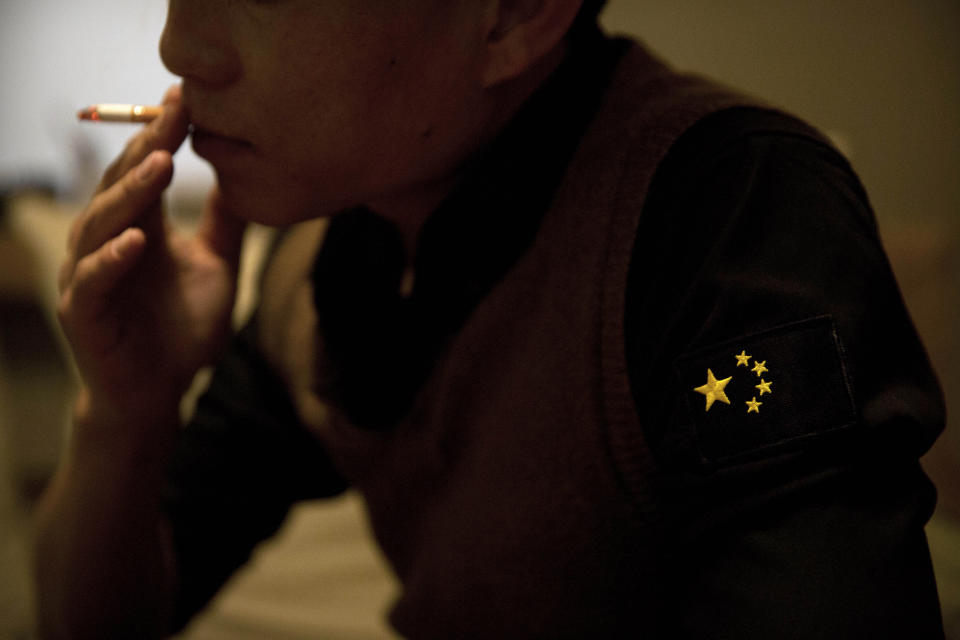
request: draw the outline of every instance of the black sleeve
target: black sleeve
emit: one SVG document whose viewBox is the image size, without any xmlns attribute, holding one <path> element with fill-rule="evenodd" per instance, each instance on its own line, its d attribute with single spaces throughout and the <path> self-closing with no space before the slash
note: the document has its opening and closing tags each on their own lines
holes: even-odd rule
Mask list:
<svg viewBox="0 0 960 640">
<path fill-rule="evenodd" d="M 664 591 L 670 637 L 721 638 L 942 638 L 938 600 L 923 528 L 933 510 L 936 493 L 917 462 L 944 426 L 942 394 L 907 313 L 881 245 L 866 194 L 845 160 L 801 124 L 773 112 L 742 108 L 711 115 L 682 136 L 658 170 L 643 213 L 630 268 L 626 317 L 627 358 L 637 409 L 660 469 L 658 485 L 666 529 Z"/>
<path fill-rule="evenodd" d="M 254 340 L 256 329 L 251 323 L 236 336 L 226 356 L 217 367 L 207 392 L 199 399 L 194 417 L 184 430 L 170 469 L 164 507 L 172 530 L 178 582 L 174 625 L 179 629 L 201 609 L 237 568 L 247 561 L 255 545 L 276 532 L 294 501 L 335 495 L 346 489 L 346 482 L 336 470 L 319 441 L 302 428 L 285 389 L 260 356 Z"/>
</svg>

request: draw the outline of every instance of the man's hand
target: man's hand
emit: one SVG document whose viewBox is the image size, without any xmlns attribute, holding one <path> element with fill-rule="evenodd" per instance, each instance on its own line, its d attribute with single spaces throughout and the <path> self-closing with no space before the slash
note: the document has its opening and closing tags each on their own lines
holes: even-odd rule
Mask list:
<svg viewBox="0 0 960 640">
<path fill-rule="evenodd" d="M 176 571 L 160 507 L 160 496 L 167 456 L 178 432 L 178 400 L 198 368 L 212 358 L 228 337 L 243 224 L 224 211 L 215 189 L 196 237 L 183 239 L 166 227 L 160 197 L 172 178 L 172 154 L 187 136 L 188 120 L 176 87 L 165 98 L 163 115 L 138 133 L 106 173 L 92 201 L 72 227 L 67 258 L 60 272 L 60 319 L 75 355 L 85 385 L 77 404 L 74 435 L 60 465 L 36 512 L 36 562 L 38 619 L 44 637 L 151 638 L 163 635 L 172 609 Z"/>
<path fill-rule="evenodd" d="M 181 238 L 166 226 L 160 196 L 172 178 L 172 154 L 187 136 L 188 123 L 177 86 L 164 97 L 164 114 L 137 134 L 107 171 L 90 204 L 75 223 L 70 235 L 67 257 L 59 275 L 59 318 L 73 349 L 85 385 L 81 413 L 92 413 L 113 423 L 136 422 L 139 415 L 176 404 L 198 368 L 213 359 L 229 334 L 243 224 L 223 210 L 216 188 L 211 195 L 199 232 L 192 238 Z"/>
</svg>

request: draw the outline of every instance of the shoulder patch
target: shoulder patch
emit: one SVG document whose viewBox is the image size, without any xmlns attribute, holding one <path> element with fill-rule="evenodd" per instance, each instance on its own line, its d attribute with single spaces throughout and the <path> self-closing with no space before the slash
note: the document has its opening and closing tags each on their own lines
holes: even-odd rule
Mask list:
<svg viewBox="0 0 960 640">
<path fill-rule="evenodd" d="M 771 452 L 810 437 L 852 425 L 856 419 L 856 412 L 839 341 L 830 317 L 818 317 L 728 341 L 681 357 L 675 365 L 701 458 L 710 463 L 729 462 L 763 452 Z"/>
</svg>

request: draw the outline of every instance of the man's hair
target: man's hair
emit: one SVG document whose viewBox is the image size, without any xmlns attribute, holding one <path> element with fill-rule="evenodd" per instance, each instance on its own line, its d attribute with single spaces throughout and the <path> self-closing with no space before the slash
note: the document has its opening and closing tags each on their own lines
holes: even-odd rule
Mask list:
<svg viewBox="0 0 960 640">
<path fill-rule="evenodd" d="M 580 33 L 591 29 L 595 27 L 599 15 L 609 0 L 584 0 L 583 4 L 571 28 L 571 33 Z"/>
</svg>

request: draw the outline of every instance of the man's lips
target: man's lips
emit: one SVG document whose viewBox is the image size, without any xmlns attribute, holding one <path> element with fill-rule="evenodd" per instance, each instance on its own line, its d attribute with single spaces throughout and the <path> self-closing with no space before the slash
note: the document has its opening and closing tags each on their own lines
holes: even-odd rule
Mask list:
<svg viewBox="0 0 960 640">
<path fill-rule="evenodd" d="M 235 161 L 253 152 L 254 146 L 248 141 L 215 132 L 198 125 L 193 125 L 191 136 L 192 147 L 197 154 L 215 164 Z"/>
</svg>

